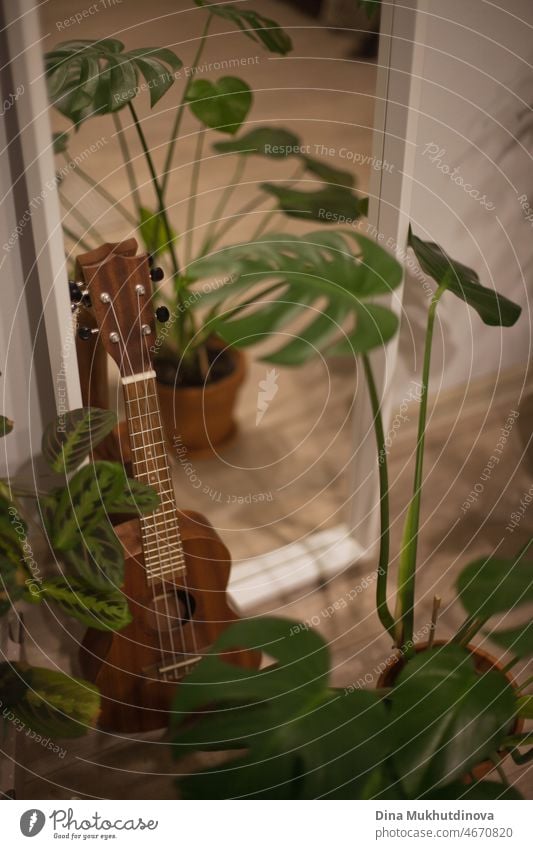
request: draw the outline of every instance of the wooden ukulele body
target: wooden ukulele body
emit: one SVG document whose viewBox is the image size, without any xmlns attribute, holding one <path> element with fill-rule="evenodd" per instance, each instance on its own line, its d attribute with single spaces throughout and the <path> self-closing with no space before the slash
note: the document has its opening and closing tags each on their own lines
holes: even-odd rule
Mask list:
<svg viewBox="0 0 533 849">
<path fill-rule="evenodd" d="M 176 673 L 167 673 L 169 680 L 164 680 L 159 670 L 176 662 L 187 664 L 206 652 L 217 638 L 238 616 L 228 603 L 226 592 L 230 569 L 230 554 L 210 524 L 199 514 L 191 512 L 178 512 L 180 528 L 187 570 L 182 580 L 179 576 L 149 585 L 143 561 L 140 523 L 134 519 L 114 528 L 125 550 L 125 580 L 123 591 L 127 597 L 133 621 L 119 632 L 106 632 L 90 629 L 84 638 L 80 657 L 83 673 L 99 687 L 103 703 L 98 726 L 108 731 L 131 733 L 145 732 L 165 727 L 168 723 L 173 699 L 179 680 Z M 224 659 L 243 667 L 256 668 L 260 659 L 257 653 L 237 649 L 224 653 Z M 181 615 L 179 621 L 166 615 L 167 607 L 160 597 L 165 592 L 168 605 L 178 599 Z M 179 674 L 188 671 L 184 665 Z M 154 596 L 159 599 L 154 606 Z"/>
</svg>

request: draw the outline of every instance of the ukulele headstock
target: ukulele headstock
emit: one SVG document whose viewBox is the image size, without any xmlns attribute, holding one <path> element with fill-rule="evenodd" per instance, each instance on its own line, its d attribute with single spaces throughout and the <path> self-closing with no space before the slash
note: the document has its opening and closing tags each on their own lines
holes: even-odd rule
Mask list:
<svg viewBox="0 0 533 849">
<path fill-rule="evenodd" d="M 85 287 L 83 297 L 90 302 L 102 345 L 118 366 L 122 377 L 129 377 L 152 369 L 152 356 L 150 350 L 155 340 L 155 318 L 152 300 L 152 282 L 149 257 L 146 253 L 137 254 L 137 243 L 134 238 L 115 244 L 106 244 L 93 251 L 80 255 L 77 260 L 77 276 L 82 280 Z M 88 328 L 82 328 L 79 332 L 82 339 L 88 337 L 81 334 Z M 153 269 L 157 274 L 154 279 L 160 279 L 159 269 Z"/>
</svg>

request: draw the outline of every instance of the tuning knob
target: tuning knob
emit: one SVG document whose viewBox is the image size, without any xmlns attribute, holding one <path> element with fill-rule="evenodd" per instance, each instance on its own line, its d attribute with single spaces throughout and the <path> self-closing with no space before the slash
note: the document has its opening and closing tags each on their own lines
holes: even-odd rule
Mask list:
<svg viewBox="0 0 533 849">
<path fill-rule="evenodd" d="M 162 268 L 153 266 L 150 270 L 150 277 L 153 282 L 160 282 L 164 277 L 164 272 Z"/>
<path fill-rule="evenodd" d="M 83 341 L 88 341 L 91 337 L 93 335 L 98 333 L 97 328 L 81 327 L 78 330 L 78 337 Z"/>
<path fill-rule="evenodd" d="M 68 282 L 71 302 L 74 304 L 79 304 L 83 298 L 83 294 L 79 285 L 74 280 L 69 280 Z"/>
<path fill-rule="evenodd" d="M 168 308 L 164 306 L 159 306 L 155 312 L 157 320 L 161 323 L 165 323 L 169 320 L 170 314 Z"/>
</svg>

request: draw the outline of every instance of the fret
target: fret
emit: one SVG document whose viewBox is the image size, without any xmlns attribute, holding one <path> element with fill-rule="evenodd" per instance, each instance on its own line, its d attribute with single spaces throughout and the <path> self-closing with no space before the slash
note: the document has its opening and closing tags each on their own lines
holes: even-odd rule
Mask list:
<svg viewBox="0 0 533 849">
<path fill-rule="evenodd" d="M 185 559 L 177 517 L 177 510 L 165 440 L 163 435 L 157 398 L 156 383 L 154 377 L 140 377 L 123 385 L 132 457 L 133 474 L 136 479 L 152 486 L 159 495 L 160 505 L 151 513 L 140 517 L 143 556 L 147 578 L 152 580 L 185 571 Z"/>
<path fill-rule="evenodd" d="M 147 400 L 151 398 L 158 398 L 157 394 L 151 394 L 149 395 L 144 395 L 137 398 L 131 398 L 133 399 L 126 398 L 125 401 L 127 404 L 138 403 L 141 401 L 143 401 Z M 159 413 L 158 409 L 153 412 L 155 412 Z"/>
</svg>

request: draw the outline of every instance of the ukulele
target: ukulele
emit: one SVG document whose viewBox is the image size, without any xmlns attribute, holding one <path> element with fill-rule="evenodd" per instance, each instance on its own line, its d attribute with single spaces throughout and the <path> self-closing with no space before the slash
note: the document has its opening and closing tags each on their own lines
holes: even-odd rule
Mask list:
<svg viewBox="0 0 533 849">
<path fill-rule="evenodd" d="M 148 254 L 137 255 L 137 241 L 130 239 L 117 244 L 106 244 L 77 258 L 78 289 L 95 316 L 96 329 L 80 328 L 77 332 L 83 340 L 98 332 L 102 344 L 119 368 L 124 397 L 133 477 L 157 490 L 160 501 L 156 511 L 121 524 L 114 529 L 125 551 L 125 581 L 122 589 L 128 600 L 133 622 L 117 633 L 89 629 L 82 643 L 81 663 L 85 676 L 99 687 L 103 701 L 99 724 L 104 730 L 127 733 L 142 732 L 166 727 L 176 685 L 189 673 L 225 628 L 239 617 L 228 604 L 226 593 L 230 569 L 230 553 L 208 521 L 198 513 L 177 509 L 158 405 L 156 378 L 150 351 L 155 339 L 155 321 L 152 300 L 151 279 L 160 279 L 160 269 L 150 271 Z M 259 664 L 257 654 L 236 648 L 224 654 L 225 660 L 253 669 Z"/>
</svg>

